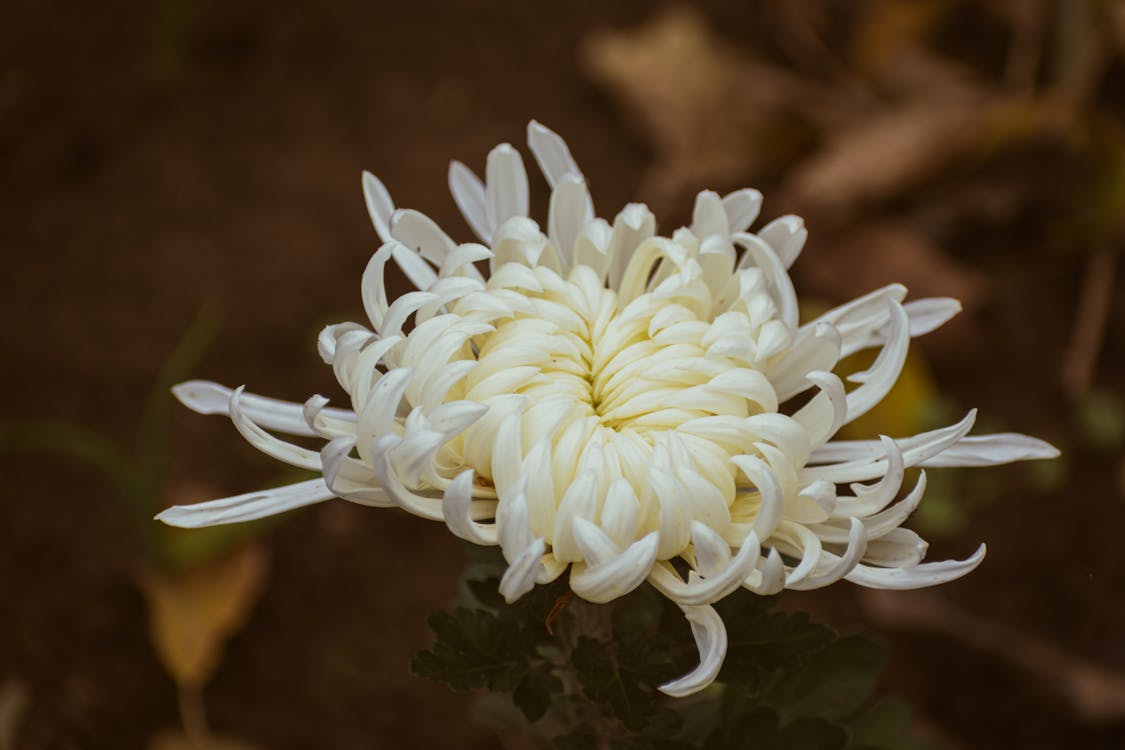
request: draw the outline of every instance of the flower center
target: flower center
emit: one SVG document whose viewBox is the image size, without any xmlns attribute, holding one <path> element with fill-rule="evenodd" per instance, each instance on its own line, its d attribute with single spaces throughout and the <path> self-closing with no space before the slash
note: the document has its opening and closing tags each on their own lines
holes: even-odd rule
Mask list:
<svg viewBox="0 0 1125 750">
<path fill-rule="evenodd" d="M 508 264 L 493 273 L 486 293 L 512 306 L 515 314 L 493 323 L 495 330 L 477 339 L 476 365 L 466 377 L 458 397 L 489 405 L 489 413 L 463 434 L 464 461 L 483 478 L 493 481 L 500 496 L 526 488 L 533 530 L 548 539 L 561 560 L 582 558 L 570 539 L 570 519 L 575 515 L 598 521 L 608 494 L 625 491 L 637 504 L 636 522 L 621 530 L 621 544 L 660 527 L 662 556 L 678 554 L 687 545 L 690 519 L 706 520 L 716 530 L 729 524 L 729 507 L 736 495 L 735 471 L 729 457 L 744 451 L 735 424 L 756 413 L 776 410 L 776 397 L 767 379 L 738 358 L 714 353 L 717 329 L 710 317 L 710 296 L 701 279 L 672 279 L 624 304 L 588 267 L 577 266 L 566 280 L 549 269 Z M 452 310 L 469 318 L 479 302 L 467 299 Z"/>
</svg>

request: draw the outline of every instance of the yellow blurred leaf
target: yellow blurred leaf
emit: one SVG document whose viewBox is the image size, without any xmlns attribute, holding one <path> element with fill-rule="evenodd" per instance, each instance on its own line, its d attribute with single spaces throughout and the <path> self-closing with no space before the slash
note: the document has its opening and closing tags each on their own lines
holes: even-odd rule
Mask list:
<svg viewBox="0 0 1125 750">
<path fill-rule="evenodd" d="M 148 743 L 147 750 L 261 750 L 257 746 L 241 740 L 229 737 L 210 735 L 200 738 L 189 737 L 179 732 L 167 731 L 155 735 Z"/>
<path fill-rule="evenodd" d="M 150 635 L 162 666 L 182 689 L 197 689 L 209 680 L 219 663 L 225 641 L 243 626 L 260 594 L 267 575 L 268 563 L 264 548 L 255 541 L 199 565 L 175 573 L 165 573 L 150 569 L 142 571 L 141 582 L 149 607 Z"/>
</svg>

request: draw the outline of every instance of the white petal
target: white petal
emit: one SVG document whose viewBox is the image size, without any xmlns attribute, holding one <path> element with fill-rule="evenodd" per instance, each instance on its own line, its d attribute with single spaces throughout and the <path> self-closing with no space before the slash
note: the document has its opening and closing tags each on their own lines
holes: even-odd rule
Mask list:
<svg viewBox="0 0 1125 750">
<path fill-rule="evenodd" d="M 592 205 L 588 191 L 582 178 L 576 175 L 567 175 L 561 179 L 551 195 L 549 206 L 548 234 L 567 266 L 572 264 L 577 238 L 587 222 L 593 218 Z"/>
<path fill-rule="evenodd" d="M 731 458 L 753 484 L 760 494 L 761 498 L 754 525 L 754 529 L 759 539 L 768 539 L 780 522 L 784 511 L 784 497 L 782 489 L 775 474 L 765 462 L 756 456 L 740 455 Z"/>
<path fill-rule="evenodd" d="M 491 546 L 498 543 L 496 524 L 489 525 L 481 524 L 472 519 L 471 509 L 473 505 L 472 489 L 474 473 L 471 469 L 461 472 L 447 487 L 443 497 L 442 512 L 448 528 L 457 536 L 474 544 Z"/>
<path fill-rule="evenodd" d="M 660 686 L 660 690 L 666 694 L 675 697 L 683 697 L 698 692 L 711 684 L 719 674 L 727 651 L 727 633 L 719 614 L 710 606 L 697 606 L 693 607 L 681 607 L 691 626 L 701 660 L 695 670 L 678 679 Z"/>
<path fill-rule="evenodd" d="M 729 565 L 731 559 L 730 546 L 723 538 L 707 525 L 693 520 L 692 527 L 692 543 L 696 558 L 696 567 L 701 574 L 706 577 L 716 574 L 723 568 Z"/>
<path fill-rule="evenodd" d="M 528 144 L 542 172 L 553 189 L 566 175 L 571 174 L 581 177 L 581 173 L 564 140 L 554 132 L 534 120 L 529 123 L 527 130 Z"/>
<path fill-rule="evenodd" d="M 614 557 L 596 565 L 576 563 L 571 572 L 570 583 L 573 590 L 584 599 L 596 603 L 609 602 L 630 592 L 646 580 L 656 559 L 659 543 L 658 532 L 652 532 L 636 542 Z M 579 531 L 578 526 L 585 524 L 594 529 L 598 528 L 581 519 L 576 519 L 575 537 L 581 546 L 587 537 L 584 531 Z"/>
<path fill-rule="evenodd" d="M 712 235 L 718 235 L 725 239 L 730 235 L 730 229 L 723 203 L 715 191 L 704 190 L 697 194 L 693 212 L 693 219 L 690 231 L 701 241 Z"/>
<path fill-rule="evenodd" d="M 752 189 L 743 189 L 731 193 L 723 198 L 722 203 L 727 216 L 730 233 L 743 232 L 751 226 L 758 216 L 762 205 L 762 195 L 759 191 Z"/>
<path fill-rule="evenodd" d="M 242 436 L 259 450 L 279 460 L 301 468 L 317 471 L 322 469 L 319 453 L 294 444 L 288 443 L 268 433 L 250 419 L 244 412 L 241 406 L 241 398 L 244 387 L 240 386 L 232 392 L 229 402 L 229 413 L 232 421 Z"/>
<path fill-rule="evenodd" d="M 975 569 L 985 557 L 986 547 L 983 543 L 971 557 L 963 561 L 948 561 L 923 564 L 908 568 L 876 568 L 860 564 L 844 578 L 849 581 L 870 588 L 885 589 L 915 589 L 950 582 L 965 575 Z"/>
<path fill-rule="evenodd" d="M 787 215 L 778 218 L 768 224 L 758 232 L 758 236 L 769 244 L 775 251 L 783 266 L 787 269 L 791 267 L 803 249 L 808 233 L 801 218 L 793 215 Z"/>
<path fill-rule="evenodd" d="M 453 161 L 450 165 L 448 175 L 449 188 L 456 204 L 472 230 L 484 243 L 491 242 L 492 228 L 489 223 L 485 186 L 477 176 L 461 162 Z"/>
<path fill-rule="evenodd" d="M 370 217 L 379 236 L 383 242 L 390 242 L 391 234 L 389 229 L 390 219 L 395 209 L 394 204 L 387 190 L 381 181 L 372 172 L 364 171 L 362 175 L 362 185 L 365 201 Z"/>
<path fill-rule="evenodd" d="M 499 587 L 499 591 L 507 603 L 513 603 L 534 587 L 543 568 L 542 559 L 546 551 L 546 546 L 543 538 L 537 538 L 511 563 L 502 578 Z"/>
<path fill-rule="evenodd" d="M 414 209 L 399 209 L 392 214 L 390 226 L 391 235 L 404 245 L 439 266 L 444 262 L 446 258 L 456 247 L 456 243 L 429 217 Z"/>
<path fill-rule="evenodd" d="M 918 464 L 924 467 L 976 467 L 997 465 L 1026 460 L 1051 459 L 1058 457 L 1061 453 L 1056 447 L 1040 439 L 1017 433 L 1000 433 L 965 437 L 936 456 Z"/>
<path fill-rule="evenodd" d="M 738 233 L 733 236 L 734 241 L 743 246 L 746 252 L 739 264 L 739 269 L 753 266 L 763 270 L 773 292 L 778 308 L 778 319 L 794 332 L 799 322 L 797 299 L 791 280 L 781 259 L 774 248 L 757 235 L 746 233 Z"/>
<path fill-rule="evenodd" d="M 244 392 L 241 399 L 242 410 L 251 419 L 265 428 L 295 435 L 316 436 L 304 420 L 304 406 Z M 212 414 L 229 415 L 229 405 L 232 389 L 210 381 L 194 380 L 178 384 L 171 389 L 175 397 L 188 408 L 200 414 Z M 328 418 L 355 422 L 355 414 L 349 410 L 326 408 L 322 411 Z"/>
<path fill-rule="evenodd" d="M 819 466 L 808 466 L 801 471 L 805 481 L 817 478 L 825 479 L 838 483 L 868 480 L 885 475 L 889 464 L 885 456 L 881 452 L 881 444 L 874 441 L 840 441 L 827 444 L 813 452 L 810 463 L 837 460 L 855 455 L 854 459 L 842 463 Z M 925 466 L 932 459 L 962 440 L 972 427 L 977 413 L 974 408 L 959 423 L 896 441 L 897 446 L 902 452 L 902 459 L 906 467 Z"/>
<path fill-rule="evenodd" d="M 394 507 L 397 503 L 380 485 L 373 469 L 349 456 L 355 446 L 355 437 L 342 436 L 332 440 L 321 449 L 320 456 L 326 485 L 337 496 L 356 503 L 372 507 Z"/>
<path fill-rule="evenodd" d="M 282 513 L 297 508 L 322 502 L 335 497 L 322 478 L 310 480 L 274 489 L 263 490 L 191 505 L 171 506 L 154 517 L 169 525 L 184 528 L 196 528 L 224 524 L 250 521 Z"/>
<path fill-rule="evenodd" d="M 850 375 L 848 380 L 862 384 L 847 395 L 847 422 L 853 421 L 877 405 L 896 383 L 904 365 L 909 347 L 909 321 L 901 304 L 892 300 L 888 303 L 892 324 L 886 345 L 881 350 L 874 363 L 868 370 Z"/>
<path fill-rule="evenodd" d="M 910 320 L 910 337 L 917 337 L 935 330 L 959 313 L 962 309 L 960 301 L 953 298 L 925 298 L 905 303 L 904 308 Z"/>
<path fill-rule="evenodd" d="M 690 581 L 685 584 L 667 562 L 653 567 L 649 580 L 661 593 L 681 605 L 700 605 L 709 604 L 723 598 L 741 586 L 752 573 L 760 558 L 760 543 L 756 534 L 752 531 L 744 541 L 739 551 L 725 568 L 706 578 L 701 578 L 693 574 Z"/>
<path fill-rule="evenodd" d="M 871 540 L 863 557 L 864 562 L 887 568 L 910 568 L 918 565 L 924 557 L 929 545 L 914 531 L 904 528 L 897 528 L 876 540 Z"/>
<path fill-rule="evenodd" d="M 602 510 L 601 527 L 616 544 L 623 547 L 636 538 L 639 521 L 640 509 L 636 493 L 629 481 L 622 477 L 618 477 L 610 484 Z"/>
<path fill-rule="evenodd" d="M 492 233 L 512 217 L 526 217 L 528 213 L 529 193 L 527 177 L 522 160 L 518 152 L 508 144 L 501 144 L 493 149 L 488 156 L 486 171 L 487 214 Z"/>
<path fill-rule="evenodd" d="M 798 582 L 787 584 L 787 587 L 796 590 L 810 590 L 826 586 L 838 581 L 852 571 L 875 544 L 869 546 L 864 525 L 859 519 L 852 518 L 850 522 L 848 545 L 844 554 L 838 558 L 828 553 L 821 554 L 823 558 L 835 559 L 835 563 L 826 569 L 809 576 Z"/>
</svg>

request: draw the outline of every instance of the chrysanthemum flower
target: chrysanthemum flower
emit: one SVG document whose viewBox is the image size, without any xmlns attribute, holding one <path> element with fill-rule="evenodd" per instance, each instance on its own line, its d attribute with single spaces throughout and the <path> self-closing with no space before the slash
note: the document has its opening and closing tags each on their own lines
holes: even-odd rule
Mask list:
<svg viewBox="0 0 1125 750">
<path fill-rule="evenodd" d="M 349 408 L 330 408 L 322 395 L 294 405 L 197 380 L 174 388 L 181 401 L 198 412 L 229 414 L 240 433 L 258 449 L 289 464 L 322 473 L 316 480 L 164 511 L 157 518 L 184 527 L 246 521 L 339 497 L 364 505 L 399 508 L 446 524 L 453 533 L 476 544 L 499 545 L 509 565 L 499 588 L 509 602 L 568 571 L 572 591 L 589 602 L 609 602 L 647 581 L 684 609 L 702 656 L 697 669 L 661 688 L 676 697 L 701 690 L 716 678 L 726 651 L 726 631 L 712 604 L 741 586 L 762 594 L 821 587 L 842 579 L 875 588 L 914 588 L 953 580 L 978 566 L 985 546 L 966 560 L 922 564 L 927 544 L 902 524 L 923 498 L 925 473 L 903 493 L 904 471 L 910 467 L 981 466 L 1057 455 L 1047 443 L 1019 434 L 969 436 L 975 413 L 951 426 L 900 440 L 831 441 L 839 429 L 877 405 L 897 381 L 912 337 L 934 330 L 960 310 L 955 299 L 904 300 L 907 290 L 898 284 L 879 289 L 802 325 L 788 269 L 801 251 L 807 233 L 800 218 L 784 215 L 751 234 L 762 198 L 756 190 L 698 193 L 691 226 L 660 237 L 653 214 L 642 204 L 629 204 L 610 221 L 597 218 L 582 175 L 561 137 L 533 121 L 527 129 L 530 149 L 552 189 L 545 232 L 528 214 L 528 178 L 518 151 L 504 143 L 489 153 L 484 182 L 458 161 L 448 171 L 453 198 L 482 243 L 458 244 L 424 214 L 395 207 L 381 181 L 363 174 L 365 200 L 382 244 L 364 271 L 360 292 L 369 322 L 330 325 L 319 335 L 319 351 L 350 398 Z M 859 385 L 849 391 L 833 370 L 842 357 L 867 348 L 881 349 L 871 368 L 847 379 Z M 393 261 L 418 289 L 391 301 L 384 272 Z M 327 441 L 319 452 L 284 441 L 272 433 L 317 436 Z"/>
</svg>

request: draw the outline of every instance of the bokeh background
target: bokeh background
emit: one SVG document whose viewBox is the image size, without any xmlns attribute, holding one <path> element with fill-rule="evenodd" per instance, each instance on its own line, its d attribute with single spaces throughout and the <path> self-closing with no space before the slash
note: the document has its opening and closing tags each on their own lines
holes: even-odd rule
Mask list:
<svg viewBox="0 0 1125 750">
<path fill-rule="evenodd" d="M 1125 2 L 1088 0 L 711 2 L 676 6 L 633 0 L 610 3 L 326 3 L 172 0 L 75 4 L 25 0 L 0 6 L 0 251 L 3 421 L 0 521 L 0 748 L 188 748 L 179 732 L 209 723 L 221 748 L 516 747 L 472 719 L 472 699 L 408 675 L 409 656 L 429 641 L 424 619 L 453 597 L 465 552 L 440 524 L 333 502 L 245 533 L 188 538 L 151 531 L 151 508 L 241 492 L 294 478 L 247 447 L 227 422 L 173 409 L 163 381 L 182 372 L 300 401 L 312 393 L 338 394 L 314 347 L 322 324 L 361 317 L 358 277 L 377 243 L 360 195 L 360 169 L 376 171 L 400 205 L 422 209 L 462 240 L 469 236 L 444 186 L 451 157 L 479 168 L 494 143 L 522 145 L 526 121 L 535 117 L 568 138 L 603 216 L 638 198 L 650 202 L 667 231 L 688 221 L 695 191 L 753 186 L 765 192 L 764 218 L 799 212 L 812 232 L 793 276 L 808 311 L 902 280 L 915 296 L 960 296 L 966 311 L 944 329 L 916 342 L 903 387 L 862 429 L 907 435 L 980 407 L 982 428 L 1035 433 L 1065 451 L 1059 462 L 937 474 L 914 525 L 933 541 L 931 558 L 963 555 L 985 540 L 990 554 L 978 572 L 938 591 L 877 597 L 846 584 L 781 600 L 839 625 L 881 632 L 894 647 L 885 687 L 913 701 L 921 730 L 955 748 L 1125 748 L 1125 317 L 1121 261 L 1125 216 Z M 534 208 L 545 210 L 546 185 L 533 182 Z"/>
</svg>

